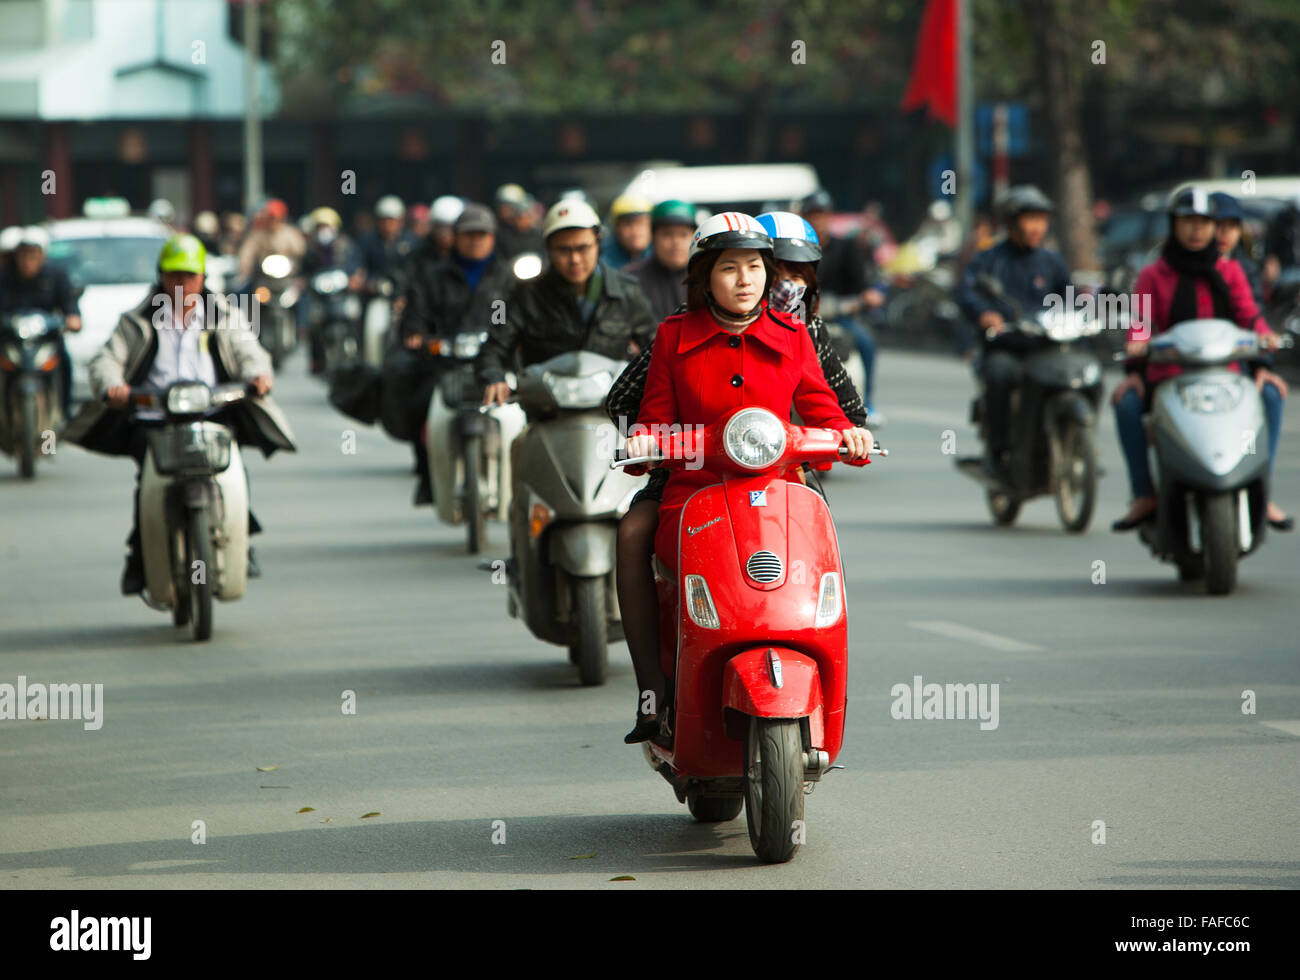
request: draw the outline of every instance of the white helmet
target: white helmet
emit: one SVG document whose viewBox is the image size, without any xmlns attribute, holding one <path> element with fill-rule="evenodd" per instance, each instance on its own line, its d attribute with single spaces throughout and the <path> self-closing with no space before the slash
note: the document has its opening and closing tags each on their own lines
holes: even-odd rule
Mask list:
<svg viewBox="0 0 1300 980">
<path fill-rule="evenodd" d="M 405 206 L 401 199 L 394 195 L 387 195 L 380 198 L 374 206 L 375 217 L 380 219 L 391 218 L 402 219 L 405 214 Z"/>
<path fill-rule="evenodd" d="M 577 228 L 595 228 L 598 232 L 601 223 L 597 214 L 591 206 L 583 201 L 575 199 L 565 199 L 559 201 L 550 208 L 546 215 L 544 223 L 544 237 L 549 238 L 555 231 Z"/>
<path fill-rule="evenodd" d="M 462 198 L 452 195 L 444 195 L 434 200 L 430 207 L 430 219 L 433 224 L 454 225 L 466 205 Z"/>
<path fill-rule="evenodd" d="M 10 252 L 15 248 L 22 235 L 23 230 L 21 226 L 9 226 L 0 231 L 0 252 Z"/>
<path fill-rule="evenodd" d="M 169 200 L 163 198 L 159 198 L 152 201 L 147 210 L 148 216 L 163 223 L 171 223 L 175 220 L 176 214 L 175 209 Z"/>
<path fill-rule="evenodd" d="M 703 251 L 733 248 L 749 248 L 772 251 L 773 247 L 772 241 L 761 224 L 752 216 L 739 212 L 722 212 L 707 219 L 699 225 L 691 241 L 688 263 Z"/>
<path fill-rule="evenodd" d="M 50 235 L 43 227 L 33 225 L 21 228 L 19 236 L 14 246 L 15 248 L 26 247 L 35 247 L 48 252 L 50 241 Z"/>
</svg>

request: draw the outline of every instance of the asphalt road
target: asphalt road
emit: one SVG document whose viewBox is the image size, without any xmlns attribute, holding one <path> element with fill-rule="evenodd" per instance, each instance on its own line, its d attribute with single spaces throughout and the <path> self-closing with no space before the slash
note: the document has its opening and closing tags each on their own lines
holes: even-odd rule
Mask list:
<svg viewBox="0 0 1300 980">
<path fill-rule="evenodd" d="M 1209 599 L 1107 525 L 1126 506 L 1127 490 L 1110 417 L 1099 435 L 1107 475 L 1091 533 L 1064 535 L 1049 500 L 1027 504 L 1015 528 L 994 529 L 977 486 L 957 473 L 942 441 L 951 428 L 960 454 L 978 451 L 967 418 L 969 373 L 950 359 L 886 351 L 878 368 L 889 460 L 835 474 L 828 484 L 846 566 L 851 652 L 848 727 L 840 763 L 807 801 L 807 843 L 787 866 L 759 866 L 751 854 L 743 817 L 723 825 L 696 825 L 635 748 L 621 744 L 635 705 L 634 679 L 621 643 L 606 687 L 582 688 L 562 649 L 541 644 L 505 614 L 505 595 L 463 550 L 463 532 L 411 506 L 410 450 L 363 426 L 353 456 L 341 451 L 352 423 L 330 410 L 321 388 L 292 361 L 276 393 L 295 426 L 301 453 L 250 461 L 254 508 L 268 531 L 255 542 L 264 574 L 239 602 L 217 605 L 213 641 L 195 645 L 164 616 L 116 593 L 129 514 L 132 464 L 63 446 L 29 485 L 0 463 L 0 681 L 103 683 L 103 727 L 89 732 L 77 721 L 0 720 L 0 883 L 9 888 L 453 887 L 460 888 L 947 888 L 1300 887 L 1300 643 L 1297 639 L 1297 535 L 1275 535 L 1242 565 L 1235 595 Z M 998 723 L 893 719 L 891 689 L 919 675 L 927 682 L 999 685 Z M 1300 419 L 1291 407 L 1277 474 L 1278 502 L 1300 512 Z M 492 526 L 490 551 L 504 554 L 504 527 Z M 342 713 L 343 691 L 356 692 L 356 715 Z M 1094 584 L 1094 562 L 1105 561 L 1106 583 Z"/>
</svg>

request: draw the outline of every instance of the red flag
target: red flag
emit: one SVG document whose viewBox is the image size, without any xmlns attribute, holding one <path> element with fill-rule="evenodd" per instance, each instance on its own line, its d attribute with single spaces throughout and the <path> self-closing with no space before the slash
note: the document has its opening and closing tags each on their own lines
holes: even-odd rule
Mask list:
<svg viewBox="0 0 1300 980">
<path fill-rule="evenodd" d="M 900 107 L 905 111 L 928 105 L 930 117 L 938 119 L 955 128 L 957 120 L 957 51 L 956 38 L 959 0 L 927 0 L 918 36 L 912 73 Z"/>
</svg>

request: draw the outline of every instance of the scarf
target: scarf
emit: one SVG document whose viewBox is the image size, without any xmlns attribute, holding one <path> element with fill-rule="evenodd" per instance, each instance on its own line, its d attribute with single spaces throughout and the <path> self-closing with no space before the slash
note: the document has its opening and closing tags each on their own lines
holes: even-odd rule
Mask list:
<svg viewBox="0 0 1300 980">
<path fill-rule="evenodd" d="M 1210 288 L 1215 318 L 1234 320 L 1232 297 L 1224 280 L 1217 270 L 1218 250 L 1213 240 L 1204 248 L 1198 251 L 1187 250 L 1170 234 L 1162 249 L 1162 256 L 1178 274 L 1178 281 L 1167 319 L 1168 327 L 1199 317 L 1196 293 L 1197 280 L 1205 280 Z"/>
<path fill-rule="evenodd" d="M 725 327 L 737 331 L 746 327 L 757 319 L 762 312 L 763 302 L 761 298 L 754 308 L 747 313 L 741 314 L 736 314 L 718 305 L 710 293 L 706 293 L 705 297 L 706 307 L 715 320 Z"/>
</svg>

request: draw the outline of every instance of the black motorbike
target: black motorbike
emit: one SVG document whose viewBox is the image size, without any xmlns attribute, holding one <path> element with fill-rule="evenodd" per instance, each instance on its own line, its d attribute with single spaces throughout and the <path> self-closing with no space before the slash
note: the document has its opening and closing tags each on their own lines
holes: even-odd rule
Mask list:
<svg viewBox="0 0 1300 980">
<path fill-rule="evenodd" d="M 315 274 L 309 279 L 310 303 L 309 319 L 314 351 L 318 354 L 327 379 L 357 361 L 361 350 L 359 328 L 362 312 L 362 301 L 349 287 L 349 276 L 343 269 L 328 269 Z"/>
<path fill-rule="evenodd" d="M 0 318 L 0 449 L 18 460 L 20 476 L 25 479 L 34 478 L 36 457 L 43 454 L 43 439 L 57 430 L 62 420 L 61 315 L 39 310 L 9 312 Z"/>
<path fill-rule="evenodd" d="M 1009 525 L 1014 522 L 1024 501 L 1051 493 L 1055 498 L 1058 515 L 1066 532 L 1081 533 L 1087 529 L 1094 511 L 1100 473 L 1095 438 L 1095 423 L 1102 392 L 1102 365 L 1097 355 L 1084 341 L 1102 331 L 1102 323 L 1075 310 L 1044 309 L 1031 319 L 1009 298 L 998 280 L 986 275 L 978 278 L 977 286 L 986 296 L 1012 306 L 1017 317 L 1006 325 L 1006 330 L 1023 338 L 1025 379 L 1011 397 L 1011 456 L 998 476 L 981 456 L 958 458 L 958 469 L 986 487 L 989 509 L 996 524 Z M 987 442 L 983 388 L 972 404 L 971 421 L 978 426 L 981 439 Z"/>
<path fill-rule="evenodd" d="M 265 257 L 253 275 L 237 292 L 251 296 L 255 313 L 253 325 L 259 341 L 271 356 L 273 368 L 278 370 L 282 362 L 295 349 L 297 342 L 297 330 L 292 308 L 300 292 L 290 279 L 294 269 L 294 262 L 285 255 L 273 254 Z"/>
</svg>

